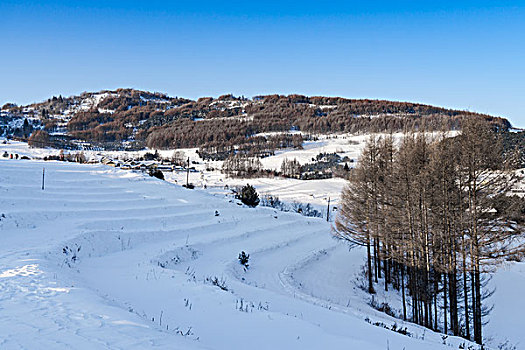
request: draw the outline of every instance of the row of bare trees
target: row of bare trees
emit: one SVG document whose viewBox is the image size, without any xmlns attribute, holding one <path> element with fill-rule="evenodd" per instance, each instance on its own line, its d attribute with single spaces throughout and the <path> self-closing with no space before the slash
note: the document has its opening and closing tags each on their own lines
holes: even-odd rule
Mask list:
<svg viewBox="0 0 525 350">
<path fill-rule="evenodd" d="M 259 158 L 255 157 L 250 157 L 246 155 L 241 153 L 237 153 L 229 157 L 223 162 L 222 171 L 229 176 L 234 177 L 251 177 L 259 174 L 262 169 L 262 164 Z"/>
<path fill-rule="evenodd" d="M 497 265 L 508 259 L 520 259 L 524 251 L 519 223 L 510 219 L 516 203 L 523 203 L 523 198 L 516 199 L 508 196 L 510 188 L 516 181 L 515 172 L 511 171 L 514 156 L 504 159 L 498 134 L 489 124 L 479 119 L 472 119 L 463 124 L 462 134 L 450 139 L 443 134 L 431 140 L 423 134 L 406 134 L 397 147 L 392 137 L 372 137 L 368 142 L 346 188 L 343 192 L 340 211 L 335 223 L 334 232 L 340 238 L 365 246 L 367 251 L 367 288 L 370 293 L 375 293 L 374 284 L 383 278 L 385 291 L 391 286 L 401 292 L 404 318 L 432 329 L 465 337 L 481 344 L 483 319 L 488 310 L 482 303 L 488 292 L 484 287 L 482 273 L 493 271 Z"/>
</svg>

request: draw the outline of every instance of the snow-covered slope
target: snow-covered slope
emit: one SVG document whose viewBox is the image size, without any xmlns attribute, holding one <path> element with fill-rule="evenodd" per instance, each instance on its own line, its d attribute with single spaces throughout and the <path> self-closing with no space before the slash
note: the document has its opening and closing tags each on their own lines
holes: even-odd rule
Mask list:
<svg viewBox="0 0 525 350">
<path fill-rule="evenodd" d="M 259 193 L 277 196 L 283 201 L 290 203 L 294 201 L 313 204 L 319 210 L 325 210 L 329 197 L 333 208 L 337 206 L 341 192 L 347 180 L 337 177 L 326 179 L 310 180 L 276 177 L 266 177 L 246 179 L 228 177 L 221 170 L 223 161 L 207 161 L 202 159 L 197 152 L 198 148 L 187 148 L 175 150 L 147 150 L 133 152 L 117 151 L 94 151 L 88 150 L 82 151 L 87 159 L 99 160 L 105 156 L 110 158 L 123 160 L 131 158 L 138 158 L 148 152 L 158 152 L 163 158 L 171 158 L 175 152 L 182 152 L 184 158 L 189 157 L 198 173 L 190 173 L 190 182 L 199 187 L 214 188 L 215 192 L 221 192 L 227 184 L 229 188 L 244 185 L 248 182 L 256 187 Z M 284 159 L 296 160 L 302 165 L 313 161 L 315 157 L 322 153 L 336 153 L 342 157 L 347 157 L 352 161 L 347 163 L 351 168 L 356 164 L 367 139 L 373 134 L 341 134 L 337 135 L 319 135 L 318 140 L 305 142 L 303 150 L 286 149 L 277 151 L 275 155 L 260 159 L 264 169 L 279 170 Z M 0 151 L 39 158 L 59 154 L 60 150 L 49 148 L 44 149 L 36 148 L 31 148 L 24 142 L 10 141 L 5 145 L 0 145 Z M 186 183 L 186 171 L 167 172 L 163 175 L 169 182 Z M 403 137 L 403 133 L 395 133 L 393 136 L 397 143 Z M 438 133 L 428 133 L 427 137 L 437 137 Z M 458 132 L 451 131 L 447 135 L 454 136 Z M 385 137 L 386 134 L 377 133 L 376 137 Z M 66 149 L 65 154 L 69 153 Z"/>
<path fill-rule="evenodd" d="M 184 188 L 140 174 L 94 165 L 0 159 L 0 349 L 104 349 L 185 348 L 228 349 L 242 347 L 253 349 L 295 348 L 308 349 L 457 349 L 462 340 L 450 337 L 444 341 L 440 335 L 382 314 L 368 306 L 366 295 L 352 282 L 362 263 L 362 252 L 357 248 L 348 253 L 346 244 L 331 238 L 329 224 L 323 220 L 261 208 L 244 208 L 229 197 Z M 236 258 L 242 250 L 250 254 L 250 268 L 245 271 Z M 371 324 L 380 322 L 387 326 L 407 327 L 411 337 Z M 41 190 L 42 168 L 45 167 L 45 190 Z"/>
</svg>

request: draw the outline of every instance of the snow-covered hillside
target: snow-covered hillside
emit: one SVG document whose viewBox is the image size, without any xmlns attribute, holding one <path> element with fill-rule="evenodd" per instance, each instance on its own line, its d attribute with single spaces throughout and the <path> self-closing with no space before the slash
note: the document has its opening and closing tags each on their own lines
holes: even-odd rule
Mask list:
<svg viewBox="0 0 525 350">
<path fill-rule="evenodd" d="M 341 192 L 347 180 L 336 177 L 327 179 L 301 180 L 292 178 L 268 177 L 246 179 L 228 177 L 221 171 L 223 161 L 211 161 L 202 159 L 197 152 L 198 148 L 188 148 L 175 150 L 146 150 L 133 152 L 117 151 L 82 151 L 88 160 L 99 160 L 104 157 L 119 160 L 131 158 L 138 158 L 148 152 L 158 152 L 162 157 L 171 158 L 174 152 L 180 152 L 192 161 L 192 165 L 199 172 L 190 174 L 190 182 L 199 187 L 205 187 L 219 193 L 226 193 L 230 190 L 224 190 L 225 186 L 229 188 L 244 185 L 248 182 L 256 187 L 259 193 L 275 196 L 288 203 L 296 202 L 313 204 L 318 210 L 326 210 L 328 198 L 330 198 L 332 209 L 337 206 Z M 317 140 L 305 142 L 302 150 L 286 149 L 278 151 L 273 155 L 260 159 L 264 169 L 280 170 L 283 159 L 296 160 L 302 165 L 313 161 L 315 157 L 322 153 L 336 153 L 351 160 L 348 164 L 351 168 L 356 164 L 362 149 L 370 135 L 339 134 L 341 135 L 318 135 Z M 1 145 L 0 150 L 33 158 L 41 158 L 52 155 L 58 155 L 60 151 L 52 148 L 29 148 L 26 142 L 10 141 L 5 145 Z M 165 172 L 164 176 L 168 181 L 181 184 L 186 183 L 186 171 Z M 403 133 L 392 134 L 397 142 L 402 138 Z M 436 133 L 429 133 L 428 137 L 437 137 Z M 449 132 L 449 136 L 454 136 L 458 132 Z M 375 134 L 380 137 L 386 134 Z"/>
<path fill-rule="evenodd" d="M 191 190 L 137 173 L 96 165 L 0 159 L 0 349 L 105 349 L 184 348 L 229 349 L 239 347 L 254 349 L 295 348 L 308 349 L 457 349 L 464 340 L 450 337 L 444 340 L 441 335 L 379 313 L 368 305 L 368 297 L 354 282 L 362 264 L 363 253 L 358 247 L 349 252 L 346 244 L 331 238 L 330 226 L 326 221 L 264 208 L 247 208 L 228 197 L 199 190 Z M 519 329 L 523 322 L 514 316 L 505 321 L 506 304 L 497 300 L 495 313 L 498 324 L 489 329 L 496 342 L 507 337 L 514 343 L 525 340 Z M 498 292 L 507 297 L 517 285 L 525 286 L 523 267 L 518 264 L 498 276 Z M 250 254 L 250 267 L 245 271 L 236 258 L 242 250 Z M 389 330 L 395 324 L 397 329 L 406 327 L 410 336 Z M 45 166 L 45 190 L 41 189 L 42 171 Z"/>
</svg>

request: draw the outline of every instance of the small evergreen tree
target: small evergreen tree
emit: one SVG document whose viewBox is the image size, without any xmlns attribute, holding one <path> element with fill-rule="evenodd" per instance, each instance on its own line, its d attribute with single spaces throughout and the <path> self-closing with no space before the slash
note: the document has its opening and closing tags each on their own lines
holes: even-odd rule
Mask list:
<svg viewBox="0 0 525 350">
<path fill-rule="evenodd" d="M 156 167 L 152 167 L 149 171 L 149 175 L 153 177 L 155 177 L 159 179 L 164 180 L 164 176 L 161 170 L 160 170 Z"/>
<path fill-rule="evenodd" d="M 249 267 L 248 260 L 249 262 L 249 257 L 250 255 L 245 253 L 243 250 L 239 255 L 238 257 L 240 264 L 247 268 Z"/>
<path fill-rule="evenodd" d="M 256 207 L 259 203 L 260 202 L 259 197 L 254 187 L 248 184 L 246 186 L 242 187 L 242 188 L 239 194 L 237 194 L 237 198 L 241 200 L 242 203 L 251 207 Z"/>
</svg>

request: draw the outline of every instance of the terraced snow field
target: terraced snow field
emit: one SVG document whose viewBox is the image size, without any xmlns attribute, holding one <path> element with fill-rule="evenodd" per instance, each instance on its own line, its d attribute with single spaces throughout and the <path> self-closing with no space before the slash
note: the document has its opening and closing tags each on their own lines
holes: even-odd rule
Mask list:
<svg viewBox="0 0 525 350">
<path fill-rule="evenodd" d="M 330 224 L 325 221 L 266 208 L 246 208 L 230 197 L 187 189 L 137 173 L 121 171 L 103 166 L 1 159 L 0 167 L 0 349 L 229 349 L 245 347 L 249 349 L 443 349 L 456 348 L 464 341 L 450 337 L 444 346 L 440 335 L 375 311 L 367 303 L 369 297 L 352 282 L 362 266 L 363 253 L 358 247 L 349 252 L 346 243 L 332 239 Z M 368 322 L 409 327 L 410 337 L 373 325 Z M 246 271 L 236 258 L 242 250 L 250 254 L 250 267 Z M 41 189 L 42 167 L 45 167 L 45 190 Z"/>
</svg>

